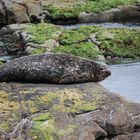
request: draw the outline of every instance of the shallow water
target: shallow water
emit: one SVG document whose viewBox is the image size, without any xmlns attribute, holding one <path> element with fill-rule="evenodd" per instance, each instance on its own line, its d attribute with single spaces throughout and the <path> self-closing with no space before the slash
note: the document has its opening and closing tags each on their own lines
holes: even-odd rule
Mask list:
<svg viewBox="0 0 140 140">
<path fill-rule="evenodd" d="M 61 27 L 64 27 L 66 29 L 74 29 L 78 28 L 82 26 L 96 26 L 108 28 L 123 28 L 136 29 L 140 29 L 140 23 L 138 22 L 134 23 L 130 22 L 126 22 L 122 23 L 86 23 L 82 24 L 70 25 L 65 25 Z"/>
<path fill-rule="evenodd" d="M 8 55 L 4 56 L 0 56 L 0 61 L 4 62 L 8 62 L 14 59 L 15 57 Z"/>
<path fill-rule="evenodd" d="M 133 102 L 137 102 L 140 103 L 140 62 L 135 63 L 127 64 L 111 65 L 110 68 L 112 72 L 112 75 L 102 82 L 101 81 L 101 85 L 102 85 L 106 88 L 112 92 L 118 93 L 122 96 L 126 98 L 128 100 Z"/>
</svg>

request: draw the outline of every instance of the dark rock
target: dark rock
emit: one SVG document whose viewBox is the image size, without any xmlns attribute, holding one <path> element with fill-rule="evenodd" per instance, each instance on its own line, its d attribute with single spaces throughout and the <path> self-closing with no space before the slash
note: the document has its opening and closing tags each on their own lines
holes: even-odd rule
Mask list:
<svg viewBox="0 0 140 140">
<path fill-rule="evenodd" d="M 23 35 L 20 31 L 14 31 L 14 29 L 7 28 L 9 27 L 7 26 L 6 28 L 2 28 L 0 31 L 0 46 L 1 46 L 0 50 L 4 51 L 0 53 L 2 56 L 4 52 L 11 55 L 17 55 L 19 51 L 23 52 L 25 51 L 26 43 L 25 37 Z"/>
<path fill-rule="evenodd" d="M 12 61 L 7 63 L 1 67 L 0 68 L 0 80 L 1 82 L 8 81 L 17 81 L 39 82 L 60 83 L 71 83 L 92 82 L 98 82 L 103 80 L 108 77 L 111 73 L 106 65 L 78 57 L 65 54 L 57 54 L 49 53 L 51 54 L 46 54 L 30 56 L 23 57 Z"/>
</svg>

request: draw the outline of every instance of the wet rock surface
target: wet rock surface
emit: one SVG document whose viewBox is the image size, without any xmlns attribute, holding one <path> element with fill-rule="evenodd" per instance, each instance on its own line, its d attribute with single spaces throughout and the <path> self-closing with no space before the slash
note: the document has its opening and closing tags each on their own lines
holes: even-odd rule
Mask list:
<svg viewBox="0 0 140 140">
<path fill-rule="evenodd" d="M 94 83 L 77 84 L 69 85 L 60 85 L 38 84 L 4 83 L 0 83 L 0 98 L 1 110 L 0 108 L 1 117 L 0 132 L 2 140 L 6 137 L 13 140 L 28 138 L 37 140 L 39 139 L 74 140 L 89 140 L 93 139 L 100 140 L 123 140 L 121 139 L 130 140 L 139 140 L 140 128 L 139 122 L 140 120 L 140 104 L 130 103 L 126 101 L 121 97 L 111 93 L 102 87 L 98 84 Z"/>
<path fill-rule="evenodd" d="M 109 76 L 111 75 L 111 73 L 106 65 L 104 64 L 97 63 L 97 62 L 82 58 L 66 54 L 61 54 L 49 53 L 47 54 L 35 55 L 23 57 L 14 60 L 10 62 L 8 62 L 0 67 L 0 81 L 3 82 L 13 81 L 34 82 L 38 82 L 59 83 L 64 84 L 68 83 L 72 83 L 93 82 L 98 82 L 103 80 Z"/>
</svg>

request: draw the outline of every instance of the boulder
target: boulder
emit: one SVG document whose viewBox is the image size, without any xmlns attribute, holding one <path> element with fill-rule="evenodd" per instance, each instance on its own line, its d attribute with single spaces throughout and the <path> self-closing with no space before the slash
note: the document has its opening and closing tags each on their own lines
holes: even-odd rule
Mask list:
<svg viewBox="0 0 140 140">
<path fill-rule="evenodd" d="M 108 10 L 98 13 L 99 14 L 95 13 L 88 13 L 84 12 L 80 13 L 79 18 L 79 22 L 82 23 L 99 22 L 113 21 L 117 21 L 120 20 L 118 21 L 124 20 L 129 21 L 131 18 L 131 20 L 134 19 L 139 19 L 140 17 L 140 13 L 139 8 L 140 10 L 140 5 L 130 5 L 128 6 L 124 6 L 117 8 L 113 8 L 110 10 Z"/>
<path fill-rule="evenodd" d="M 51 139 L 58 140 L 128 140 L 139 140 L 140 129 L 135 129 L 138 124 L 138 120 L 140 120 L 139 113 L 140 115 L 140 104 L 130 103 L 114 93 L 112 93 L 105 89 L 97 83 L 90 83 L 62 85 L 47 84 L 11 83 L 0 83 L 0 112 L 1 116 L 0 125 L 0 132 L 1 140 L 5 140 L 5 137 L 11 140 L 26 140 L 24 139 L 47 140 Z"/>
<path fill-rule="evenodd" d="M 16 23 L 33 22 L 40 22 L 41 20 L 42 12 L 42 8 L 41 1 L 39 0 L 25 1 L 27 0 L 11 0 L 13 1 L 9 0 L 2 0 L 0 3 L 0 24 L 1 26 L 4 25 Z"/>
</svg>

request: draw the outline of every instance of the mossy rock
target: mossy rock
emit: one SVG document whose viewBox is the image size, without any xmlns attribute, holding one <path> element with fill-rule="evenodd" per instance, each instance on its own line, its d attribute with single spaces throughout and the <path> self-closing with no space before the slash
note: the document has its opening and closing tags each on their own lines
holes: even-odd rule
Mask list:
<svg viewBox="0 0 140 140">
<path fill-rule="evenodd" d="M 46 10 L 46 8 L 49 12 L 49 16 L 53 19 L 64 18 L 62 17 L 66 18 L 79 17 L 77 16 L 81 13 L 79 12 L 84 12 L 91 13 L 91 12 L 95 13 L 99 13 L 106 10 L 110 10 L 112 8 L 116 8 L 122 5 L 128 5 L 133 4 L 140 3 L 140 0 L 86 0 L 83 2 L 79 1 L 81 0 L 73 1 L 63 1 L 64 0 L 57 2 L 58 1 L 54 2 L 53 0 L 52 4 L 50 0 L 49 3 L 49 4 L 44 3 L 44 10 Z M 68 3 L 70 4 L 65 4 Z"/>
<path fill-rule="evenodd" d="M 99 54 L 101 54 L 101 52 L 95 47 L 96 45 L 92 43 L 86 42 L 81 42 L 83 43 L 72 44 L 70 45 L 60 46 L 53 49 L 52 52 L 59 53 L 63 53 L 72 54 L 78 56 L 87 58 L 92 59 L 97 59 Z"/>
<path fill-rule="evenodd" d="M 0 103 L 1 107 L 0 111 L 1 115 L 1 123 L 0 128 L 7 133 L 13 131 L 11 127 L 10 128 L 9 118 L 14 124 L 18 124 L 22 118 L 22 115 L 28 115 L 28 116 L 31 120 L 33 125 L 31 129 L 28 133 L 31 138 L 37 140 L 41 140 L 48 139 L 46 140 L 58 139 L 56 138 L 61 139 L 63 136 L 68 135 L 74 132 L 74 131 L 77 126 L 73 123 L 66 123 L 66 125 L 62 127 L 59 127 L 58 123 L 58 118 L 60 114 L 63 115 L 64 118 L 69 115 L 80 114 L 84 112 L 89 111 L 95 110 L 98 108 L 97 99 L 94 100 L 95 96 L 92 94 L 96 91 L 92 91 L 86 98 L 86 94 L 82 91 L 76 87 L 62 88 L 58 86 L 58 87 L 57 91 L 54 86 L 50 91 L 49 86 L 45 87 L 44 91 L 42 85 L 37 87 L 34 85 L 29 88 L 24 87 L 23 86 L 22 84 L 18 84 L 17 86 L 16 84 L 17 90 L 13 89 L 9 91 L 1 90 L 0 91 Z M 100 100 L 102 97 L 102 95 L 101 97 L 100 95 Z M 98 93 L 101 95 L 100 92 Z M 4 89 L 4 84 L 3 87 Z M 59 114 L 58 116 L 56 115 Z"/>
<path fill-rule="evenodd" d="M 104 50 L 104 55 L 107 56 L 115 57 L 126 58 L 133 58 L 140 57 L 140 39 L 139 41 L 140 35 L 140 30 L 122 29 L 103 29 L 102 31 L 101 29 L 97 36 L 97 39 L 103 43 L 101 44 L 100 48 L 103 52 Z"/>
<path fill-rule="evenodd" d="M 43 44 L 45 41 L 50 39 L 53 38 L 54 33 L 62 29 L 60 27 L 49 24 L 43 23 L 39 23 L 41 24 L 29 24 L 29 26 L 25 29 L 24 30 L 24 31 L 31 36 L 29 37 L 28 41 L 31 42 L 39 44 Z"/>
<path fill-rule="evenodd" d="M 61 43 L 59 44 L 66 45 L 74 44 L 87 41 L 88 37 L 83 34 L 82 32 L 78 32 L 77 30 L 67 30 L 65 31 L 64 31 L 60 37 L 59 42 Z"/>
<path fill-rule="evenodd" d="M 123 124 L 126 129 L 122 128 L 120 122 L 115 121 L 112 125 L 114 129 L 119 128 L 119 132 L 130 133 L 134 132 L 129 129 L 134 127 L 135 123 L 137 126 L 138 121 L 133 120 L 135 114 L 140 114 L 139 110 L 140 106 L 137 104 L 133 104 L 123 100 L 123 99 L 115 94 L 111 93 L 98 84 L 96 83 L 90 83 L 67 85 L 61 85 L 39 84 L 28 84 L 8 83 L 0 83 L 0 105 L 1 122 L 0 127 L 1 131 L 10 136 L 16 131 L 17 136 L 16 139 L 20 139 L 22 135 L 19 134 L 26 134 L 27 137 L 33 140 L 69 140 L 73 138 L 78 139 L 82 138 L 85 139 L 87 138 L 91 139 L 98 136 L 98 139 L 108 137 L 107 132 L 111 129 L 108 129 L 110 125 L 106 125 L 110 119 L 110 113 L 113 109 L 112 118 L 117 117 L 117 120 L 122 120 L 122 118 L 126 118 Z M 27 118 L 31 125 L 24 125 L 23 120 L 27 120 Z M 128 112 L 134 115 L 128 117 Z M 13 127 L 9 127 L 13 124 Z M 21 128 L 23 124 L 23 129 Z M 122 104 L 122 106 L 119 105 Z M 135 107 L 135 109 L 132 108 Z"/>
</svg>

